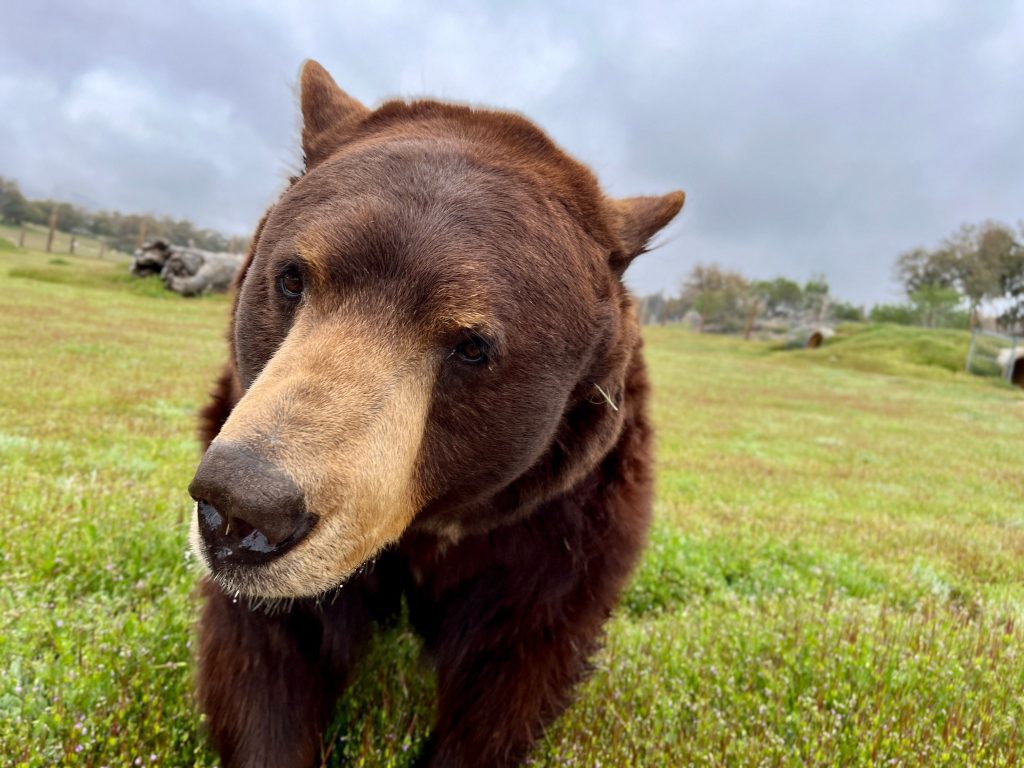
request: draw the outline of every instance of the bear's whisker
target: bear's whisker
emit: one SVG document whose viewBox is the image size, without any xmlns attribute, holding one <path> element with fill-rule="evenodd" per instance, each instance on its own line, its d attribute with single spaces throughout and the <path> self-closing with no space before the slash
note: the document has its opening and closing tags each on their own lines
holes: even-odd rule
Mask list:
<svg viewBox="0 0 1024 768">
<path fill-rule="evenodd" d="M 619 409 L 606 390 L 599 384 L 595 382 L 594 386 L 598 391 L 602 397 L 613 410 L 617 412 Z"/>
</svg>

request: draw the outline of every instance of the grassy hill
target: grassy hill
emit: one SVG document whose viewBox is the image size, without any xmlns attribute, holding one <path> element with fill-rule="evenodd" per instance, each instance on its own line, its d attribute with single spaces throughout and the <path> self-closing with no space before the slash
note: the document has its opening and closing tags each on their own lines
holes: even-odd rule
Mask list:
<svg viewBox="0 0 1024 768">
<path fill-rule="evenodd" d="M 647 329 L 658 430 L 657 520 L 650 548 L 614 620 L 593 675 L 533 760 L 535 766 L 828 765 L 1017 765 L 1024 761 L 1024 468 L 1024 397 L 1016 390 L 962 373 L 964 334 L 884 327 L 850 327 L 817 351 L 795 352 L 668 327 Z M 224 355 L 228 303 L 224 296 L 185 301 L 124 280 L 125 266 L 10 249 L 0 244 L 0 554 L 0 753 L 12 765 L 215 765 L 192 707 L 190 631 L 197 612 L 191 589 L 198 572 L 187 553 L 188 483 L 197 461 L 194 416 Z M 330 765 L 408 765 L 429 726 L 430 678 L 416 662 L 417 646 L 401 626 L 379 640 L 338 713 L 328 744 Z"/>
<path fill-rule="evenodd" d="M 885 324 L 871 325 L 849 324 L 839 327 L 836 336 L 830 339 L 822 350 L 823 354 L 803 356 L 809 362 L 847 368 L 864 372 L 940 379 L 952 374 L 962 374 L 970 341 L 969 331 L 946 329 L 933 329 Z"/>
</svg>

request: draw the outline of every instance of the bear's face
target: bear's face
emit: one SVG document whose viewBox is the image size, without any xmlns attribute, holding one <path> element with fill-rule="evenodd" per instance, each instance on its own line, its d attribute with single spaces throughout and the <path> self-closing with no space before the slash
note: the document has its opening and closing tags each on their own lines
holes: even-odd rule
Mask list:
<svg viewBox="0 0 1024 768">
<path fill-rule="evenodd" d="M 615 400 L 638 341 L 636 322 L 621 283 L 621 271 L 652 233 L 632 212 L 646 205 L 663 224 L 680 208 L 682 198 L 639 198 L 643 203 L 617 204 L 602 198 L 590 174 L 556 149 L 536 128 L 517 117 L 434 104 L 388 105 L 372 114 L 343 94 L 317 65 L 309 64 L 302 77 L 307 172 L 284 193 L 259 229 L 235 307 L 233 349 L 241 398 L 213 442 L 190 489 L 199 504 L 192 544 L 227 590 L 268 597 L 310 596 L 332 588 L 412 525 L 452 538 L 499 525 L 569 485 L 610 449 L 624 417 Z M 564 456 L 565 443 L 579 439 L 581 446 Z"/>
</svg>

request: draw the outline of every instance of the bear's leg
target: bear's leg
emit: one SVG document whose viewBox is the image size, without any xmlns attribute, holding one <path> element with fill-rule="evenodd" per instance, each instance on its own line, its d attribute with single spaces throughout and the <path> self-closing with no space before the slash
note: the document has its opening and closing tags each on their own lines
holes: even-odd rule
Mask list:
<svg viewBox="0 0 1024 768">
<path fill-rule="evenodd" d="M 320 765 L 323 733 L 337 695 L 367 633 L 370 617 L 363 591 L 356 585 L 342 590 L 335 601 L 320 607 L 311 601 L 297 601 L 289 611 L 274 615 L 248 607 L 245 597 L 234 601 L 208 580 L 201 587 L 206 601 L 199 624 L 198 697 L 212 739 L 226 768 L 303 768 Z"/>
<path fill-rule="evenodd" d="M 438 685 L 437 721 L 432 735 L 418 763 L 429 768 L 468 768 L 476 766 L 507 768 L 520 765 L 545 729 L 569 704 L 573 688 L 587 670 L 589 656 L 595 649 L 606 612 L 596 606 L 574 606 L 578 609 L 560 614 L 562 606 L 538 605 L 535 613 L 529 605 L 511 606 L 498 595 L 486 595 L 492 606 L 500 606 L 482 623 L 474 623 L 470 617 L 486 610 L 480 594 L 466 599 L 466 610 L 456 609 L 443 620 L 434 651 L 437 665 Z"/>
</svg>

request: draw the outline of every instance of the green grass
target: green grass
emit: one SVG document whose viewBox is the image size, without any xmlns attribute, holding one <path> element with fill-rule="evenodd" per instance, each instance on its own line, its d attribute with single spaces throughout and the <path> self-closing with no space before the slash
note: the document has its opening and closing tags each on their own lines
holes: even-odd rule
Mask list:
<svg viewBox="0 0 1024 768">
<path fill-rule="evenodd" d="M 166 290 L 160 278 L 154 275 L 139 279 L 130 273 L 130 259 L 114 253 L 102 259 L 86 256 L 65 254 L 58 256 L 20 248 L 0 235 L 0 254 L 3 258 L 2 267 L 7 277 L 46 283 L 52 283 L 81 288 L 95 288 L 113 290 L 159 299 L 178 300 L 179 296 Z M 197 297 L 201 300 L 210 300 L 210 296 Z M 213 301 L 224 301 L 222 296 Z"/>
<path fill-rule="evenodd" d="M 1024 398 L 1018 390 L 961 373 L 966 334 L 868 326 L 848 329 L 818 350 L 795 352 L 668 327 L 647 329 L 659 440 L 656 524 L 647 554 L 608 630 L 606 645 L 572 709 L 550 730 L 533 761 L 534 766 L 1019 765 L 1024 759 L 1024 474 Z M 196 615 L 194 565 L 186 553 L 187 485 L 197 460 L 194 416 L 225 353 L 226 299 L 183 300 L 124 279 L 125 267 L 62 255 L 67 264 L 49 264 L 50 255 L 7 248 L 0 242 L 0 545 L 0 755 L 11 765 L 214 766 L 191 697 L 191 625 Z M 331 765 L 408 765 L 429 726 L 432 682 L 402 624 L 379 638 L 339 711 L 329 739 Z"/>
</svg>

